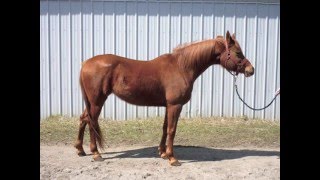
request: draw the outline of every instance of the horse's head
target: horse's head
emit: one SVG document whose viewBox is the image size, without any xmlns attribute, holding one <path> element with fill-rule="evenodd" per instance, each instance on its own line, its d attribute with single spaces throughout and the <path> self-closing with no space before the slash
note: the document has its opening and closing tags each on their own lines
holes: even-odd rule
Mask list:
<svg viewBox="0 0 320 180">
<path fill-rule="evenodd" d="M 249 60 L 246 58 L 242 52 L 241 48 L 235 37 L 234 33 L 231 37 L 229 31 L 227 31 L 226 35 L 226 39 L 225 46 L 226 46 L 225 50 L 221 53 L 220 60 L 220 64 L 225 68 L 230 71 L 233 71 L 237 73 L 235 74 L 242 73 L 247 77 L 252 76 L 254 73 L 254 68 L 251 64 Z"/>
</svg>

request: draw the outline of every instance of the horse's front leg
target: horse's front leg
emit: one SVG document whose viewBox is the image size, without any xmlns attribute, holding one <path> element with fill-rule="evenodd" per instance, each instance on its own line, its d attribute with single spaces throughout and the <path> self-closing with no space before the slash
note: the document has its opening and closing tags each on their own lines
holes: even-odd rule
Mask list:
<svg viewBox="0 0 320 180">
<path fill-rule="evenodd" d="M 167 134 L 167 127 L 168 123 L 167 116 L 167 109 L 166 109 L 164 121 L 163 126 L 163 132 L 160 144 L 158 150 L 159 150 L 159 154 L 162 158 L 166 159 L 167 157 L 166 152 L 165 154 L 166 150 L 166 146 Z"/>
<path fill-rule="evenodd" d="M 179 161 L 174 157 L 173 148 L 173 143 L 176 132 L 177 125 L 180 114 L 182 109 L 182 105 L 181 104 L 173 105 L 169 105 L 171 104 L 167 105 L 167 118 L 168 122 L 167 131 L 168 139 L 167 139 L 166 156 L 168 157 L 170 165 L 176 166 L 180 166 L 181 165 Z"/>
</svg>

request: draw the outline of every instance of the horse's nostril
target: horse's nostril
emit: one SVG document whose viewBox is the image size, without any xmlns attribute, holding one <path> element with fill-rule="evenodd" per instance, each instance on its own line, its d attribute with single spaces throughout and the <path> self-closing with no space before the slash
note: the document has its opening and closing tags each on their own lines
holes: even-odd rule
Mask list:
<svg viewBox="0 0 320 180">
<path fill-rule="evenodd" d="M 250 76 L 254 74 L 254 71 L 250 70 L 251 71 L 247 70 L 249 71 L 245 71 L 245 74 L 248 76 Z"/>
<path fill-rule="evenodd" d="M 249 76 L 253 75 L 254 73 L 254 67 L 250 65 L 246 67 L 245 70 L 245 74 Z"/>
<path fill-rule="evenodd" d="M 253 75 L 254 73 L 254 68 L 252 68 L 246 71 L 246 73 L 250 75 Z"/>
</svg>

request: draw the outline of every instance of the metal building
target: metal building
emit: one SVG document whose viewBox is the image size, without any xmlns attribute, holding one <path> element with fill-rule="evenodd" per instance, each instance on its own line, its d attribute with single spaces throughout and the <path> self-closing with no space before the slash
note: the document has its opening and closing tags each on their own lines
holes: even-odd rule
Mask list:
<svg viewBox="0 0 320 180">
<path fill-rule="evenodd" d="M 252 106 L 261 107 L 268 103 L 273 97 L 276 90 L 280 85 L 280 5 L 279 0 L 263 1 L 240 0 L 228 1 L 176 0 L 172 1 L 164 0 L 147 0 L 143 1 L 123 0 L 119 1 L 103 0 L 82 1 L 76 0 L 48 0 L 44 1 L 40 0 L 40 60 L 41 92 L 41 119 L 45 118 L 51 115 L 60 115 L 76 116 L 80 115 L 84 107 L 79 86 L 79 73 L 81 62 L 95 55 L 109 53 L 141 60 L 150 60 L 162 54 L 171 52 L 174 47 L 182 43 L 212 38 L 221 35 L 225 36 L 227 30 L 235 34 L 246 57 L 252 62 L 256 72 L 254 76 L 246 79 L 241 74 L 238 81 L 240 94 Z M 191 101 L 184 106 L 181 115 L 182 117 L 243 116 L 274 120 L 280 120 L 280 96 L 268 109 L 261 111 L 253 111 L 244 106 L 235 94 L 232 76 L 220 66 L 212 66 L 203 73 L 195 82 Z M 111 94 L 107 100 L 100 117 L 119 120 L 141 118 L 153 116 L 164 116 L 164 107 L 139 107 L 128 104 Z"/>
</svg>

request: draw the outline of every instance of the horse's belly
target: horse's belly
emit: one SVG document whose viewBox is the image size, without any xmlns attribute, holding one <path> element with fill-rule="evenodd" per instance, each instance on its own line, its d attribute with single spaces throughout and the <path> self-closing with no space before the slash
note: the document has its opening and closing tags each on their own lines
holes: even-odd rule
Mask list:
<svg viewBox="0 0 320 180">
<path fill-rule="evenodd" d="M 136 81 L 130 81 L 125 79 L 121 79 L 113 88 L 113 93 L 121 99 L 131 104 L 146 106 L 165 106 L 166 104 L 165 96 L 162 90 L 159 86 L 159 83 L 158 83 L 154 81 L 148 81 L 146 80 L 142 82 Z"/>
<path fill-rule="evenodd" d="M 129 103 L 134 105 L 147 106 L 165 106 L 166 104 L 164 99 L 160 99 L 154 98 L 150 96 L 129 96 L 121 94 L 117 94 L 115 93 L 119 98 Z"/>
<path fill-rule="evenodd" d="M 150 92 L 138 91 L 122 90 L 124 91 L 114 91 L 114 94 L 121 99 L 131 104 L 137 105 L 148 106 L 165 106 L 165 96 L 160 96 L 157 94 L 151 94 Z"/>
</svg>

